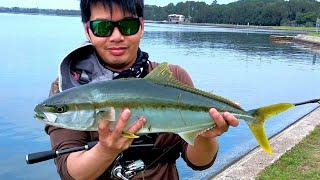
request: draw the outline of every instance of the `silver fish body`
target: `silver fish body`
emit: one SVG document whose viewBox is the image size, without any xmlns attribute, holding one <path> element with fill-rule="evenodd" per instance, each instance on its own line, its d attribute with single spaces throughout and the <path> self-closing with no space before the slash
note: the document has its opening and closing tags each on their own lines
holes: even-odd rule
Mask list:
<svg viewBox="0 0 320 180">
<path fill-rule="evenodd" d="M 168 85 L 161 85 L 145 79 L 121 79 L 119 80 L 97 82 L 64 91 L 46 100 L 36 107 L 37 116 L 47 121 L 46 123 L 56 126 L 77 130 L 92 131 L 96 131 L 102 115 L 110 121 L 116 121 L 122 108 L 130 108 L 132 114 L 127 126 L 131 126 L 138 118 L 142 116 L 146 118 L 147 122 L 143 128 L 138 133 L 172 132 L 184 136 L 185 133 L 205 131 L 215 126 L 208 112 L 211 107 L 214 107 L 221 111 L 228 111 L 237 114 L 242 114 L 249 117 L 247 113 L 241 109 L 215 99 L 194 93 Z M 50 107 L 65 108 L 65 112 L 45 112 L 46 107 Z"/>
</svg>

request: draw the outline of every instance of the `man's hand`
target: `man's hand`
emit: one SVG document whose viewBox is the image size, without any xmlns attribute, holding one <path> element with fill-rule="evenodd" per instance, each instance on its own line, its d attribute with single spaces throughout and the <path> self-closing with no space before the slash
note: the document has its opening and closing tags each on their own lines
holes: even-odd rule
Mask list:
<svg viewBox="0 0 320 180">
<path fill-rule="evenodd" d="M 99 140 L 98 144 L 91 149 L 87 151 L 76 152 L 72 153 L 68 156 L 67 162 L 67 166 L 69 174 L 75 179 L 95 179 L 99 177 L 112 163 L 118 155 L 120 153 L 129 147 L 134 139 L 129 139 L 122 136 L 122 133 L 127 124 L 128 120 L 130 119 L 131 113 L 129 109 L 124 109 L 121 114 L 114 129 L 112 130 L 109 129 L 110 121 L 107 119 L 105 119 L 100 122 L 98 131 L 99 135 Z M 134 133 L 138 132 L 142 127 L 146 121 L 145 118 L 139 118 L 127 131 Z"/>
<path fill-rule="evenodd" d="M 225 112 L 221 115 L 216 109 L 212 108 L 208 111 L 212 119 L 216 125 L 214 128 L 203 133 L 196 137 L 194 145 L 188 145 L 187 152 L 187 157 L 189 161 L 193 164 L 197 166 L 204 166 L 209 165 L 210 162 L 212 162 L 218 150 L 218 141 L 217 143 L 216 137 L 221 135 L 228 130 L 228 129 L 230 125 L 236 127 L 239 123 L 239 121 L 231 114 L 227 112 Z"/>
<path fill-rule="evenodd" d="M 223 133 L 228 131 L 229 126 L 233 126 L 234 127 L 238 126 L 239 122 L 239 120 L 234 117 L 231 113 L 227 112 L 225 112 L 221 114 L 214 108 L 209 109 L 209 113 L 211 117 L 216 125 L 216 127 L 201 134 L 200 135 L 200 136 L 208 138 L 214 138 L 223 134 Z"/>
<path fill-rule="evenodd" d="M 137 120 L 128 130 L 124 129 L 126 126 L 131 115 L 131 113 L 129 109 L 124 109 L 121 113 L 117 122 L 114 129 L 110 130 L 109 126 L 111 122 L 106 119 L 107 120 L 102 120 L 99 125 L 98 129 L 99 137 L 99 145 L 103 148 L 101 152 L 105 152 L 107 156 L 114 155 L 116 156 L 123 151 L 129 148 L 134 139 L 130 139 L 122 136 L 122 132 L 126 130 L 127 131 L 131 133 L 135 133 L 137 132 L 142 128 L 146 121 L 146 119 L 142 117 Z"/>
</svg>

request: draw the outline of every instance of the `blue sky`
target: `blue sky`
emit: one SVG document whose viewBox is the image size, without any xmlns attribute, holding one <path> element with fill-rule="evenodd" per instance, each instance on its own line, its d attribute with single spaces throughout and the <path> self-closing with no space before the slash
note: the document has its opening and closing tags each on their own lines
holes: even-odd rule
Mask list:
<svg viewBox="0 0 320 180">
<path fill-rule="evenodd" d="M 24 7 L 31 8 L 36 7 L 48 9 L 79 9 L 79 1 L 75 0 L 0 0 L 0 6 L 5 7 Z M 175 4 L 179 2 L 183 2 L 187 0 L 145 0 L 145 4 L 153 5 L 164 6 L 170 3 L 174 3 Z M 237 0 L 218 0 L 216 1 L 220 4 L 228 4 L 228 3 L 236 1 Z M 197 0 L 199 1 L 203 1 L 207 3 L 207 4 L 211 4 L 213 0 Z"/>
</svg>

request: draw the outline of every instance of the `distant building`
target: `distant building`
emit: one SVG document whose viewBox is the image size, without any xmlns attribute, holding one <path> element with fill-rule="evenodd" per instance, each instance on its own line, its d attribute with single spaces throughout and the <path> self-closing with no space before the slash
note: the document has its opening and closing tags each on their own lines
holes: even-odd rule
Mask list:
<svg viewBox="0 0 320 180">
<path fill-rule="evenodd" d="M 184 15 L 176 14 L 172 14 L 168 15 L 168 22 L 173 23 L 189 23 L 191 18 L 191 17 L 186 18 Z"/>
</svg>

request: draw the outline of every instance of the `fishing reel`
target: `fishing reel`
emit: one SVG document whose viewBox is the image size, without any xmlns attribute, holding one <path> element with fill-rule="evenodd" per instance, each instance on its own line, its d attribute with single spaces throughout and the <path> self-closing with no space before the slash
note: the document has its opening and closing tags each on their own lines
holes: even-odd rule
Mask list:
<svg viewBox="0 0 320 180">
<path fill-rule="evenodd" d="M 123 162 L 125 163 L 120 163 L 120 159 L 121 159 L 123 155 L 121 154 L 120 154 L 115 161 L 115 164 L 111 172 L 113 177 L 123 180 L 128 180 L 137 174 L 145 169 L 145 165 L 143 161 L 141 160 L 129 161 Z"/>
</svg>

